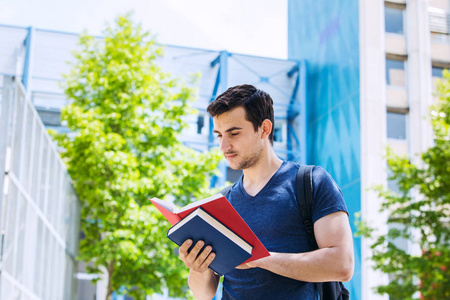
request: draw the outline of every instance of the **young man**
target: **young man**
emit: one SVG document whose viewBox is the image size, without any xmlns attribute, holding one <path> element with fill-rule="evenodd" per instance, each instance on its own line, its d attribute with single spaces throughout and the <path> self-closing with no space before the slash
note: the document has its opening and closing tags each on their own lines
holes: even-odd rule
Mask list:
<svg viewBox="0 0 450 300">
<path fill-rule="evenodd" d="M 291 162 L 279 160 L 273 149 L 273 132 L 274 122 L 273 101 L 268 94 L 250 85 L 241 85 L 230 88 L 214 100 L 207 109 L 214 121 L 214 131 L 217 135 L 221 149 L 231 168 L 243 170 L 243 175 L 231 191 L 228 198 L 232 204 L 270 252 L 270 256 L 242 265 L 224 276 L 223 287 L 223 299 L 316 299 L 317 295 L 314 282 L 339 281 L 349 281 L 353 274 L 354 264 L 352 235 L 349 223 L 347 209 L 341 192 L 328 173 L 320 167 L 315 167 L 313 171 L 314 193 L 315 202 L 313 212 L 314 231 L 319 249 L 311 252 L 296 198 L 296 174 L 300 165 Z M 180 247 L 179 256 L 190 270 L 188 284 L 197 299 L 213 299 L 220 279 L 208 266 L 214 258 L 214 254 L 209 246 L 199 254 L 203 241 L 198 242 L 188 254 L 192 241 L 188 240 Z"/>
</svg>

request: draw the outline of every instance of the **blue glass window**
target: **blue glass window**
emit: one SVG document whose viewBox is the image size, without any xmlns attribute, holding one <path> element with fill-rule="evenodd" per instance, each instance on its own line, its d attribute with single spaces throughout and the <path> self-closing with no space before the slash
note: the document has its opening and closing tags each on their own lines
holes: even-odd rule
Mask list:
<svg viewBox="0 0 450 300">
<path fill-rule="evenodd" d="M 281 142 L 283 141 L 282 136 L 282 128 L 280 127 L 275 127 L 274 130 L 274 142 Z"/>
<path fill-rule="evenodd" d="M 398 183 L 398 180 L 394 179 L 388 179 L 388 182 L 387 187 L 388 185 L 389 190 L 399 195 L 403 194 L 402 193 L 400 190 Z M 391 176 L 392 176 L 392 171 L 388 169 L 388 178 Z"/>
<path fill-rule="evenodd" d="M 437 77 L 442 78 L 443 76 L 443 70 L 445 69 L 438 67 L 432 67 L 432 77 Z"/>
<path fill-rule="evenodd" d="M 403 20 L 404 10 L 402 9 L 395 8 L 389 7 L 385 7 L 385 32 L 400 34 L 404 34 L 403 24 Z"/>
<path fill-rule="evenodd" d="M 401 60 L 387 59 L 386 60 L 386 80 L 388 85 L 399 86 L 405 86 L 405 62 Z"/>
<path fill-rule="evenodd" d="M 404 140 L 406 139 L 406 114 L 401 113 L 387 112 L 387 136 L 388 138 Z"/>
<path fill-rule="evenodd" d="M 204 126 L 204 116 L 202 115 L 198 115 L 197 120 L 197 134 L 202 134 L 202 130 Z"/>
</svg>

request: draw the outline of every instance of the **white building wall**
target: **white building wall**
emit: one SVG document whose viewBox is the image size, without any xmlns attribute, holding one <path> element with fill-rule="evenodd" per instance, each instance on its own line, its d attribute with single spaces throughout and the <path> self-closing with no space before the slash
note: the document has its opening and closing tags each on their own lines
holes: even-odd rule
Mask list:
<svg viewBox="0 0 450 300">
<path fill-rule="evenodd" d="M 387 144 L 397 153 L 409 155 L 414 163 L 420 163 L 420 154 L 433 145 L 432 130 L 428 117 L 430 105 L 434 103 L 435 80 L 432 76 L 431 68 L 435 65 L 446 68 L 450 67 L 450 36 L 445 34 L 433 34 L 429 25 L 437 19 L 430 20 L 430 13 L 437 11 L 448 16 L 450 8 L 450 0 L 394 0 L 386 1 L 380 0 L 372 1 L 360 0 L 360 74 L 361 96 L 361 163 L 362 217 L 380 233 L 387 232 L 387 215 L 379 213 L 380 201 L 375 193 L 367 189 L 376 184 L 387 185 L 386 162 L 383 157 Z M 388 299 L 388 296 L 378 296 L 371 290 L 375 286 L 388 283 L 388 276 L 373 270 L 367 258 L 370 254 L 369 244 L 373 241 L 362 239 L 362 271 L 362 299 Z M 403 8 L 404 28 L 403 34 L 385 32 L 384 6 Z M 406 115 L 406 139 L 387 138 L 387 111 Z M 386 77 L 386 58 L 404 61 L 404 71 L 396 70 L 390 74 L 398 76 L 395 83 L 388 84 Z M 408 252 L 421 253 L 416 245 L 408 245 Z"/>
<path fill-rule="evenodd" d="M 407 84 L 409 104 L 409 128 L 411 133 L 409 136 L 409 142 L 410 154 L 414 162 L 421 161 L 417 154 L 422 153 L 432 145 L 432 130 L 429 118 L 423 118 L 429 115 L 429 108 L 432 103 L 432 87 L 431 68 L 432 64 L 431 55 L 430 32 L 428 13 L 428 0 L 409 0 L 407 6 L 407 16 L 409 21 L 406 25 L 408 33 L 407 39 L 408 51 L 408 77 Z"/>
<path fill-rule="evenodd" d="M 382 233 L 387 231 L 386 216 L 380 216 L 379 211 L 381 202 L 374 191 L 367 191 L 371 186 L 378 184 L 386 184 L 386 164 L 382 154 L 387 143 L 386 134 L 386 95 L 385 72 L 385 45 L 384 22 L 384 6 L 382 1 L 372 1 L 360 0 L 359 17 L 360 21 L 360 106 L 361 142 L 361 214 L 363 219 L 376 228 Z M 368 259 L 371 254 L 370 245 L 374 242 L 370 239 L 363 238 L 361 243 L 362 253 L 362 299 L 388 299 L 387 296 L 376 295 L 373 291 L 373 287 L 387 283 L 387 276 L 372 269 L 372 263 Z"/>
</svg>

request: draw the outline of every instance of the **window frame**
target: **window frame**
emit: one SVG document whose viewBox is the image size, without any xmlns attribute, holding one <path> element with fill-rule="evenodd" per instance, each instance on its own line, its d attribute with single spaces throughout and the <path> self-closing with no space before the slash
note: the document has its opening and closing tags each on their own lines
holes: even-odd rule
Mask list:
<svg viewBox="0 0 450 300">
<path fill-rule="evenodd" d="M 409 126 L 408 127 L 409 117 L 409 110 L 391 109 L 388 108 L 386 111 L 386 138 L 389 140 L 397 141 L 402 142 L 408 142 L 409 138 L 408 130 Z M 388 114 L 392 114 L 403 115 L 405 119 L 404 120 L 404 138 L 390 137 L 389 134 L 389 128 L 393 128 L 389 126 L 388 119 Z"/>
<path fill-rule="evenodd" d="M 408 86 L 408 64 L 407 57 L 405 56 L 387 54 L 385 58 L 385 78 L 386 86 L 388 87 L 405 88 L 405 90 Z M 404 85 L 394 85 L 390 83 L 390 77 L 388 81 L 388 78 L 389 72 L 387 60 L 402 62 L 403 63 L 404 81 Z M 396 69 L 399 70 L 401 69 Z"/>
<path fill-rule="evenodd" d="M 402 36 L 406 36 L 406 31 L 407 25 L 406 27 L 407 22 L 406 21 L 407 17 L 406 10 L 406 5 L 402 4 L 393 3 L 385 2 L 384 11 L 384 32 L 387 34 L 393 34 Z M 401 21 L 402 27 L 402 33 L 387 31 L 387 22 L 386 13 L 386 9 L 398 10 L 401 11 L 402 19 L 402 23 Z"/>
</svg>

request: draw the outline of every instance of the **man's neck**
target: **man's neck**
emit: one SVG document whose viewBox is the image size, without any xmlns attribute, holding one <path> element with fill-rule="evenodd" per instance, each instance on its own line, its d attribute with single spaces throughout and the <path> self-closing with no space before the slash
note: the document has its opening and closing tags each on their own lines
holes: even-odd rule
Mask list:
<svg viewBox="0 0 450 300">
<path fill-rule="evenodd" d="M 243 184 L 244 188 L 249 195 L 254 196 L 265 186 L 270 179 L 275 174 L 282 164 L 282 160 L 277 157 L 272 147 L 268 147 L 267 151 L 263 151 L 262 156 L 256 164 L 250 168 L 243 170 L 244 176 Z"/>
</svg>

